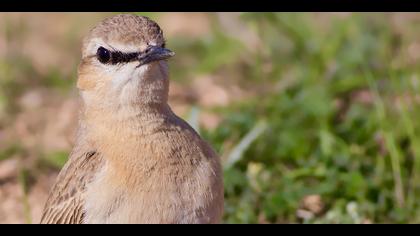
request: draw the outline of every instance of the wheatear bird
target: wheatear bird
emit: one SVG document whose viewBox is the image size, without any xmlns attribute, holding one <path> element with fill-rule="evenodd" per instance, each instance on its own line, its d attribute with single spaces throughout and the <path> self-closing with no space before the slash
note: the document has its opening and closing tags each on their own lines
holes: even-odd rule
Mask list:
<svg viewBox="0 0 420 236">
<path fill-rule="evenodd" d="M 156 23 L 145 17 L 123 14 L 106 19 L 93 29 L 83 42 L 82 59 L 78 72 L 78 86 L 83 102 L 76 144 L 66 164 L 59 175 L 47 201 L 40 223 L 220 223 L 223 210 L 223 192 L 222 173 L 219 158 L 210 146 L 184 121 L 173 113 L 167 103 L 169 83 L 167 59 L 175 54 L 166 48 L 162 31 Z"/>
</svg>

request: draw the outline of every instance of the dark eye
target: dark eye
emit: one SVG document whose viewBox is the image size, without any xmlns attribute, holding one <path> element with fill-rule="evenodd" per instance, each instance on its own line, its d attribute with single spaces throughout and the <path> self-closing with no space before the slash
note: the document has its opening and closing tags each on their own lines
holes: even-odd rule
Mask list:
<svg viewBox="0 0 420 236">
<path fill-rule="evenodd" d="M 111 53 L 106 49 L 102 47 L 99 47 L 97 51 L 97 55 L 96 53 L 98 59 L 101 63 L 105 63 L 109 62 L 111 57 Z"/>
<path fill-rule="evenodd" d="M 166 43 L 163 43 L 161 47 L 164 48 L 166 47 Z"/>
</svg>

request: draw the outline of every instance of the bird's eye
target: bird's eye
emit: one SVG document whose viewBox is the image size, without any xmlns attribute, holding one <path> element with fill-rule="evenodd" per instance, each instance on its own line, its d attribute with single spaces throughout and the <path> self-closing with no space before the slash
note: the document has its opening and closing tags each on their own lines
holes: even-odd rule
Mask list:
<svg viewBox="0 0 420 236">
<path fill-rule="evenodd" d="M 163 43 L 161 47 L 164 48 L 166 48 L 166 43 Z"/>
<path fill-rule="evenodd" d="M 102 47 L 99 47 L 97 51 L 97 59 L 102 63 L 106 63 L 110 61 L 111 57 L 111 53 L 106 49 Z"/>
</svg>

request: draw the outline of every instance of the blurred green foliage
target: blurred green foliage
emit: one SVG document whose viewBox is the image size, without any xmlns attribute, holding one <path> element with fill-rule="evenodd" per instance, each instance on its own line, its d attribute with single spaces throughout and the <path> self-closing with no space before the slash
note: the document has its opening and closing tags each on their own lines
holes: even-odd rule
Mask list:
<svg viewBox="0 0 420 236">
<path fill-rule="evenodd" d="M 188 83 L 188 79 L 203 74 L 217 75 L 236 84 L 253 94 L 225 107 L 211 109 L 224 119 L 217 128 L 211 130 L 198 126 L 198 113 L 204 108 L 194 107 L 189 119 L 201 133 L 221 154 L 224 162 L 225 198 L 225 214 L 224 219 L 226 223 L 280 223 L 285 222 L 322 223 L 360 223 L 365 222 L 420 223 L 420 123 L 416 121 L 420 116 L 416 101 L 419 90 L 419 65 L 408 59 L 407 48 L 420 39 L 419 21 L 410 21 L 406 24 L 398 26 L 392 23 L 392 14 L 349 14 L 243 13 L 239 19 L 246 28 L 256 34 L 260 43 L 258 48 L 252 48 L 227 32 L 222 26 L 217 15 L 211 14 L 211 33 L 206 38 L 191 38 L 187 36 L 168 37 L 168 47 L 177 52 L 176 60 L 171 61 L 171 75 L 173 80 Z M 56 89 L 68 90 L 73 83 L 61 78 L 75 75 L 63 75 L 59 70 L 52 68 L 49 74 L 37 75 L 23 56 L 0 61 L 0 111 L 13 111 L 13 103 L 11 99 L 35 82 Z M 319 195 L 324 206 L 323 211 L 306 218 L 299 217 L 297 213 L 302 207 L 302 200 L 309 195 Z M 49 166 L 58 167 L 64 164 L 67 152 L 45 154 L 44 162 Z M 19 150 L 11 148 L 0 154 L 0 159 Z M 149 13 L 149 17 L 158 20 L 161 14 Z M 16 32 L 9 37 L 21 37 Z M 40 79 L 29 79 L 28 74 Z"/>
<path fill-rule="evenodd" d="M 221 54 L 216 58 L 224 62 L 219 65 L 212 61 L 199 60 L 200 66 L 214 72 L 222 66 L 243 69 L 232 73 L 243 73 L 243 87 L 256 91 L 256 96 L 219 110 L 225 121 L 213 131 L 203 131 L 206 138 L 222 153 L 229 153 L 233 148 L 225 149 L 226 142 L 240 143 L 242 138 L 260 121 L 265 121 L 268 126 L 265 132 L 249 145 L 238 162 L 225 170 L 226 200 L 225 221 L 230 223 L 285 222 L 325 223 L 398 222 L 420 222 L 419 199 L 419 148 L 417 119 L 419 110 L 404 103 L 396 104 L 396 99 L 403 96 L 414 97 L 418 92 L 418 65 L 408 63 L 402 50 L 410 40 L 392 30 L 387 14 L 354 14 L 348 17 L 330 17 L 329 26 L 315 25 L 314 15 L 300 14 L 248 13 L 242 15 L 242 20 L 258 32 L 263 48 L 234 57 Z M 319 194 L 326 207 L 320 215 L 306 219 L 298 219 L 297 212 L 304 196 Z M 214 39 L 204 44 L 211 52 L 222 45 L 216 35 Z M 235 54 L 236 48 L 245 49 L 228 40 L 223 51 Z M 357 95 L 363 93 L 368 94 L 372 101 L 359 101 Z M 221 73 L 227 78 L 235 76 Z M 198 52 L 197 59 L 202 56 Z M 268 63 L 269 69 L 264 68 Z"/>
</svg>

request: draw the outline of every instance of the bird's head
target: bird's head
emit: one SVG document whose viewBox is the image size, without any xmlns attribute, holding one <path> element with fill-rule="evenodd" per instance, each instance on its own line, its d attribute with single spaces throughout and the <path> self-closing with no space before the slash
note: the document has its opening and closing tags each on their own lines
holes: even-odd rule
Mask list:
<svg viewBox="0 0 420 236">
<path fill-rule="evenodd" d="M 168 66 L 166 60 L 175 54 L 166 48 L 163 33 L 158 24 L 148 18 L 129 14 L 124 14 L 107 18 L 90 31 L 89 35 L 84 39 L 82 51 L 82 60 L 79 66 L 77 87 L 81 90 L 82 99 L 87 106 L 115 111 L 124 107 L 157 105 L 166 104 L 168 95 Z"/>
</svg>

